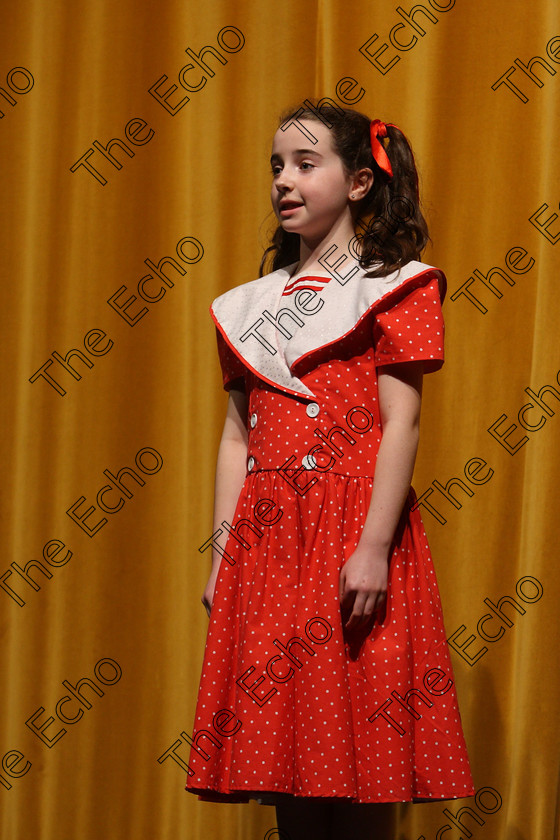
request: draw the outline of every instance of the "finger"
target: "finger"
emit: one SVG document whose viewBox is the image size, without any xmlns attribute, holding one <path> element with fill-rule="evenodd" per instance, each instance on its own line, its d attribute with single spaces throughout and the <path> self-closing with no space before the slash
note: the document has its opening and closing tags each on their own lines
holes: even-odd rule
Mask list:
<svg viewBox="0 0 560 840">
<path fill-rule="evenodd" d="M 376 597 L 375 604 L 375 611 L 382 609 L 386 600 L 387 593 L 385 589 L 382 591 L 378 592 Z"/>
<path fill-rule="evenodd" d="M 346 577 L 344 567 L 339 574 L 339 600 L 342 604 L 345 594 L 345 585 Z"/>
<path fill-rule="evenodd" d="M 364 593 L 356 593 L 354 600 L 352 613 L 346 624 L 346 629 L 350 630 L 357 626 L 361 623 L 361 618 L 363 614 L 366 600 L 366 597 Z"/>
<path fill-rule="evenodd" d="M 344 626 L 352 613 L 353 603 L 347 601 L 349 600 L 345 600 L 340 604 L 340 608 L 341 620 Z"/>
<path fill-rule="evenodd" d="M 344 578 L 340 580 L 339 587 L 339 600 L 342 607 L 346 609 L 351 609 L 354 603 L 356 592 L 349 585 L 344 575 Z"/>
<path fill-rule="evenodd" d="M 341 619 L 344 626 L 349 618 L 353 610 L 354 604 L 355 594 L 350 590 L 346 590 L 348 591 L 343 591 L 340 604 Z"/>
<path fill-rule="evenodd" d="M 378 592 L 372 595 L 368 600 L 364 612 L 367 616 L 367 620 L 371 620 L 378 612 L 382 608 L 384 600 L 384 593 Z"/>
<path fill-rule="evenodd" d="M 357 594 L 351 591 L 346 593 L 346 594 L 341 605 L 341 618 L 343 626 L 347 627 L 350 629 L 356 624 L 357 620 L 355 614 L 357 610 L 356 603 Z"/>
<path fill-rule="evenodd" d="M 352 609 L 353 607 L 356 594 L 351 590 L 346 590 L 343 594 L 341 601 L 341 607 L 344 609 Z"/>
</svg>

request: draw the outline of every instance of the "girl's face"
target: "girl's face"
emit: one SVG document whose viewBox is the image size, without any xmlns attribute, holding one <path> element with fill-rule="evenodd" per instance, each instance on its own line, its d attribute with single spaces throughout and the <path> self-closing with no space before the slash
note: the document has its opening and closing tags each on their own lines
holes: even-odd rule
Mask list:
<svg viewBox="0 0 560 840">
<path fill-rule="evenodd" d="M 303 119 L 298 122 L 316 141 L 305 135 L 294 121 L 285 131 L 279 129 L 274 136 L 271 160 L 273 178 L 271 197 L 273 209 L 284 231 L 300 234 L 309 244 L 320 242 L 346 213 L 350 220 L 349 195 L 352 189 L 352 178 L 345 173 L 341 160 L 332 147 L 331 130 L 324 124 L 314 120 Z"/>
</svg>

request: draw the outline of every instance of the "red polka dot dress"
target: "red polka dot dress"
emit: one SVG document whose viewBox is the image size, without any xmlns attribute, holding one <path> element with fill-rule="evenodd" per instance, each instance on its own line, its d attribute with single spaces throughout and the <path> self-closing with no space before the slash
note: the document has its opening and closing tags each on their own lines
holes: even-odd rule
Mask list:
<svg viewBox="0 0 560 840">
<path fill-rule="evenodd" d="M 222 556 L 210 620 L 192 736 L 186 787 L 204 800 L 242 802 L 254 798 L 273 805 L 279 793 L 307 797 L 338 797 L 359 803 L 448 799 L 474 795 L 435 572 L 414 491 L 411 487 L 390 550 L 386 606 L 369 627 L 350 633 L 343 631 L 339 600 L 339 572 L 358 544 L 368 510 L 382 430 L 378 400 L 378 369 L 396 362 L 423 360 L 425 373 L 442 366 L 444 329 L 441 309 L 446 279 L 440 270 L 415 261 L 386 278 L 372 278 L 356 265 L 352 270 L 297 277 L 293 265 L 228 291 L 210 309 L 216 325 L 225 388 L 244 388 L 249 398 L 247 472 L 232 523 L 225 523 L 213 536 Z"/>
</svg>

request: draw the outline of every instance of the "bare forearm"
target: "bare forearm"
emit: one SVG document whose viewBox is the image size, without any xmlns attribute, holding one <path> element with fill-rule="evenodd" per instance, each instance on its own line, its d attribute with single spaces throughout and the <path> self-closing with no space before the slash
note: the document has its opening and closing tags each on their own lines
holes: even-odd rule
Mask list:
<svg viewBox="0 0 560 840">
<path fill-rule="evenodd" d="M 393 420 L 385 426 L 377 457 L 372 494 L 369 509 L 359 543 L 361 547 L 366 547 L 373 551 L 384 552 L 388 551 L 396 529 L 410 487 L 419 440 L 419 429 L 417 424 Z"/>
<path fill-rule="evenodd" d="M 243 442 L 225 438 L 221 443 L 218 452 L 216 469 L 213 526 L 214 533 L 221 528 L 224 521 L 232 525 L 239 495 L 246 475 L 247 453 L 247 445 Z M 212 556 L 212 562 L 213 566 L 221 562 L 221 553 L 213 547 Z M 220 540 L 223 547 L 225 539 L 225 535 Z"/>
</svg>

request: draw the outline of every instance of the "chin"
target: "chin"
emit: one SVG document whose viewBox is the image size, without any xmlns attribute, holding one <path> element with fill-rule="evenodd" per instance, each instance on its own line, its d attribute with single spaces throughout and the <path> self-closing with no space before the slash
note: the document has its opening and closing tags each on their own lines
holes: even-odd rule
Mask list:
<svg viewBox="0 0 560 840">
<path fill-rule="evenodd" d="M 280 225 L 285 232 L 293 233 L 298 234 L 300 233 L 300 229 L 296 225 L 290 224 L 290 220 L 283 220 L 285 221 L 280 221 Z"/>
</svg>

